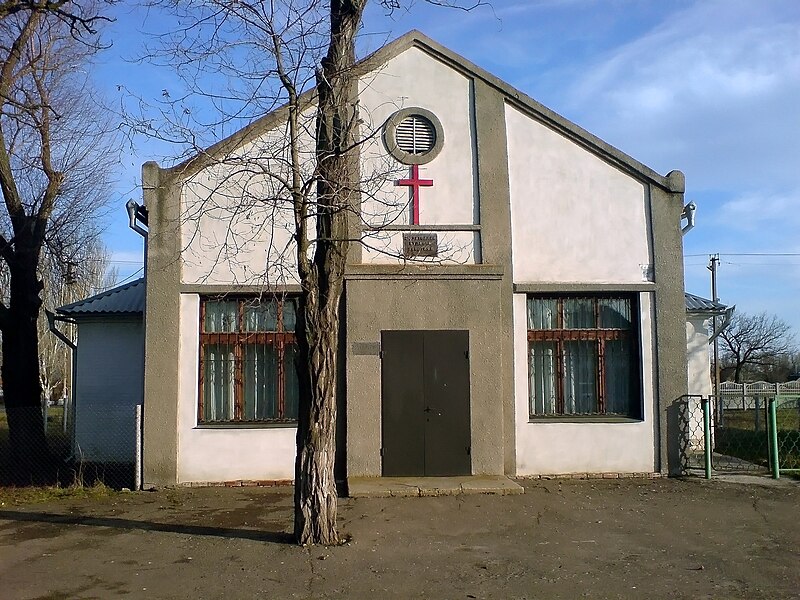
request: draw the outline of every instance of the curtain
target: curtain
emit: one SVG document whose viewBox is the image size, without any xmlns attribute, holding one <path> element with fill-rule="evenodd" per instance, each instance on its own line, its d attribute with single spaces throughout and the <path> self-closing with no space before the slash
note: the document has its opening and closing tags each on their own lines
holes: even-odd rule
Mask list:
<svg viewBox="0 0 800 600">
<path fill-rule="evenodd" d="M 285 409 L 285 418 L 293 420 L 296 420 L 298 416 L 299 394 L 299 382 L 295 366 L 296 346 L 292 344 L 284 347 L 284 367 L 285 389 L 284 393 Z"/>
<path fill-rule="evenodd" d="M 546 329 L 555 329 L 557 326 L 557 300 L 553 298 L 528 298 L 528 329 L 535 329 L 539 330 Z"/>
<path fill-rule="evenodd" d="M 250 332 L 277 331 L 277 303 L 274 301 L 257 302 L 252 303 L 246 303 L 244 307 L 244 323 L 245 331 Z"/>
<path fill-rule="evenodd" d="M 604 298 L 599 300 L 599 308 L 600 320 L 599 327 L 609 329 L 631 329 L 631 308 L 629 299 L 617 298 L 610 299 Z"/>
<path fill-rule="evenodd" d="M 635 401 L 633 397 L 631 353 L 629 340 L 608 340 L 605 344 L 605 374 L 606 414 L 628 415 L 631 411 L 631 405 Z"/>
<path fill-rule="evenodd" d="M 234 416 L 234 351 L 232 345 L 217 344 L 215 345 L 205 345 L 204 352 L 203 419 L 208 422 L 232 420 Z"/>
<path fill-rule="evenodd" d="M 590 414 L 599 412 L 597 388 L 597 343 L 593 341 L 565 341 L 563 345 L 564 351 L 564 414 Z"/>
<path fill-rule="evenodd" d="M 529 412 L 531 416 L 537 415 L 556 414 L 556 379 L 557 375 L 556 366 L 557 346 L 556 342 L 547 342 L 537 341 L 529 343 Z"/>
<path fill-rule="evenodd" d="M 237 320 L 238 312 L 237 308 L 238 304 L 236 300 L 221 300 L 217 301 L 206 301 L 204 305 L 205 310 L 204 327 L 204 332 L 210 333 L 229 332 L 234 332 L 238 330 L 238 325 Z"/>
<path fill-rule="evenodd" d="M 246 344 L 244 348 L 243 357 L 244 394 L 242 419 L 247 420 L 266 420 L 278 418 L 278 412 L 276 391 L 277 373 L 277 360 L 275 348 L 268 344 Z"/>
<path fill-rule="evenodd" d="M 590 298 L 568 298 L 563 300 L 564 314 L 564 329 L 585 329 L 596 328 L 596 323 L 594 305 L 594 300 Z"/>
</svg>

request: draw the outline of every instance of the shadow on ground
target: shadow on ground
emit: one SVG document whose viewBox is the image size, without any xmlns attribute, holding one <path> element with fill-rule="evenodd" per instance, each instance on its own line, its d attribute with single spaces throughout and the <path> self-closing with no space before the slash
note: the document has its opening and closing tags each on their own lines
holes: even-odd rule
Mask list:
<svg viewBox="0 0 800 600">
<path fill-rule="evenodd" d="M 212 536 L 233 539 L 243 539 L 264 542 L 284 544 L 294 544 L 294 537 L 286 532 L 268 532 L 246 529 L 162 523 L 111 517 L 95 517 L 79 515 L 69 515 L 39 512 L 29 512 L 0 510 L 0 520 L 86 526 L 173 533 L 197 536 Z"/>
</svg>

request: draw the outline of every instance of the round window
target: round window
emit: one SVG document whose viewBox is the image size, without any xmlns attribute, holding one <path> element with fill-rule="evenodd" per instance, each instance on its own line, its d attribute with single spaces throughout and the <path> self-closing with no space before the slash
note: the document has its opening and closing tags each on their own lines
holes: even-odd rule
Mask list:
<svg viewBox="0 0 800 600">
<path fill-rule="evenodd" d="M 384 142 L 390 154 L 400 162 L 406 164 L 424 164 L 434 159 L 442 149 L 444 136 L 441 124 L 434 114 L 422 108 L 407 108 L 399 111 L 390 117 L 385 126 L 384 133 Z"/>
<path fill-rule="evenodd" d="M 397 126 L 395 130 L 396 145 L 400 149 L 410 154 L 417 155 L 425 154 L 429 152 L 434 148 L 436 140 L 436 133 L 434 125 L 428 119 L 423 116 L 414 114 L 404 118 Z"/>
</svg>

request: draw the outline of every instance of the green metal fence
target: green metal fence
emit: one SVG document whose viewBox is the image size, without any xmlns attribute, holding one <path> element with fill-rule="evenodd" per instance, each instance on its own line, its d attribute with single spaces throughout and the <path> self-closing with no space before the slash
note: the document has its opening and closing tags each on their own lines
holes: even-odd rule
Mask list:
<svg viewBox="0 0 800 600">
<path fill-rule="evenodd" d="M 770 411 L 771 433 L 773 452 L 777 457 L 773 469 L 773 475 L 779 477 L 781 472 L 792 473 L 800 473 L 800 395 L 790 394 L 778 394 L 770 404 Z"/>
<path fill-rule="evenodd" d="M 684 472 L 702 474 L 709 479 L 713 473 L 736 473 L 769 474 L 778 479 L 782 473 L 800 473 L 800 382 L 785 384 L 761 384 L 726 384 L 718 397 L 684 396 L 679 402 Z"/>
</svg>

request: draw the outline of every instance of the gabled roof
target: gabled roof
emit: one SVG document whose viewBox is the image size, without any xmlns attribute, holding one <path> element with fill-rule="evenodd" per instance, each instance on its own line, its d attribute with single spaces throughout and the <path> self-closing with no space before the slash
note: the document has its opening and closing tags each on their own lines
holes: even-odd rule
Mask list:
<svg viewBox="0 0 800 600">
<path fill-rule="evenodd" d="M 355 67 L 356 77 L 373 71 L 410 48 L 417 48 L 468 77 L 480 79 L 504 95 L 508 103 L 616 167 L 642 180 L 651 182 L 671 192 L 683 193 L 685 189 L 685 177 L 680 171 L 673 171 L 665 177 L 580 127 L 463 57 L 438 43 L 416 30 L 412 30 L 358 62 Z M 287 118 L 289 108 L 285 105 L 260 118 L 238 132 L 224 139 L 179 165 L 166 170 L 168 176 L 178 180 L 186 179 L 223 156 L 252 141 Z M 314 89 L 301 94 L 299 100 L 300 106 L 314 103 Z"/>
<path fill-rule="evenodd" d="M 58 308 L 57 312 L 62 315 L 74 317 L 108 315 L 143 315 L 145 306 L 145 282 L 143 277 L 133 281 L 82 300 Z"/>
<path fill-rule="evenodd" d="M 728 307 L 725 305 L 702 297 L 685 292 L 685 300 L 687 312 L 704 313 L 716 313 L 720 314 L 725 312 Z"/>
</svg>

